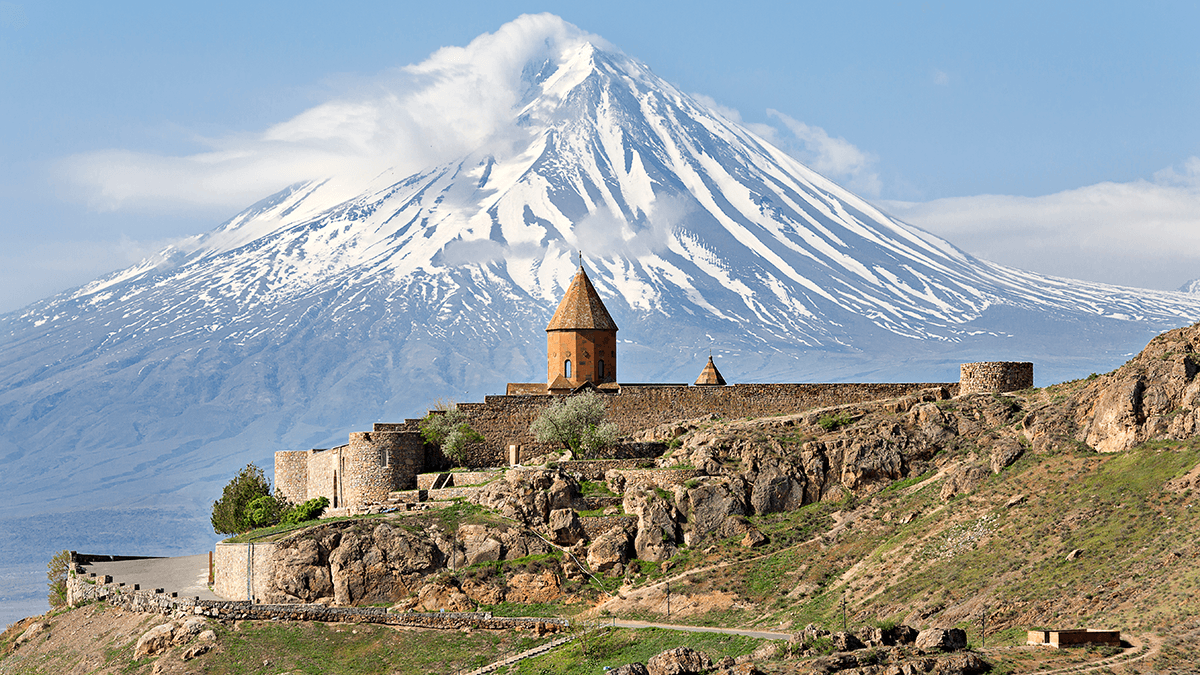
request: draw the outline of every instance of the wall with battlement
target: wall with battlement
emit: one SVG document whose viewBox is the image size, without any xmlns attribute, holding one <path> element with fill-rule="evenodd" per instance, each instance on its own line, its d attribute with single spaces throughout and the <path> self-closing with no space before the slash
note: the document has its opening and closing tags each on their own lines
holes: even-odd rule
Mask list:
<svg viewBox="0 0 1200 675">
<path fill-rule="evenodd" d="M 639 431 L 679 420 L 714 415 L 727 419 L 790 414 L 813 409 L 902 397 L 925 389 L 944 388 L 952 396 L 959 394 L 959 383 L 901 383 L 781 384 L 775 383 L 700 387 L 681 385 L 621 385 L 615 392 L 603 391 L 609 405 L 607 418 L 617 425 L 620 434 L 628 437 Z M 276 453 L 276 483 L 292 501 L 302 501 L 298 485 L 305 484 L 304 499 L 327 495 L 333 507 L 354 507 L 385 501 L 389 492 L 417 487 L 417 474 L 449 467 L 441 452 L 424 446 L 419 435 L 419 419 L 410 419 L 400 423 L 376 423 L 371 432 L 354 432 L 347 445 L 327 450 Z M 510 446 L 518 446 L 518 457 L 523 460 L 559 450 L 556 446 L 535 441 L 528 429 L 539 414 L 558 397 L 550 395 L 492 395 L 480 403 L 459 403 L 457 409 L 465 414 L 471 426 L 487 440 L 467 446 L 465 465 L 478 468 L 507 465 Z M 1005 391 L 1032 385 L 1032 364 L 1006 364 L 998 370 L 990 364 L 964 364 L 963 376 L 993 387 L 1000 381 Z M 660 444 L 626 444 L 612 450 L 613 458 L 655 457 L 663 451 Z"/>
<path fill-rule="evenodd" d="M 960 365 L 960 375 L 959 394 L 963 395 L 967 394 L 989 392 L 1011 392 L 1033 387 L 1033 362 L 975 362 Z"/>
</svg>

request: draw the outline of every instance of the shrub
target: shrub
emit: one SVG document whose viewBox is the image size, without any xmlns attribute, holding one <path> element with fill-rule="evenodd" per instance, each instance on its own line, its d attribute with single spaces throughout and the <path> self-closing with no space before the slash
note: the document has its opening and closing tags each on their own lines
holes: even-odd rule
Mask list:
<svg viewBox="0 0 1200 675">
<path fill-rule="evenodd" d="M 255 498 L 247 505 L 246 514 L 246 519 L 252 528 L 268 527 L 279 523 L 282 515 L 288 506 L 286 500 L 278 496 L 266 495 Z"/>
<path fill-rule="evenodd" d="M 63 550 L 52 557 L 47 565 L 47 574 L 49 590 L 48 597 L 49 603 L 52 608 L 59 608 L 67 605 L 66 581 L 70 566 L 70 551 Z"/>
<path fill-rule="evenodd" d="M 297 505 L 288 510 L 283 516 L 282 521 L 283 524 L 293 525 L 312 520 L 318 519 L 329 505 L 329 499 L 323 496 L 308 500 L 302 504 Z"/>
<path fill-rule="evenodd" d="M 603 421 L 608 404 L 601 395 L 589 391 L 581 394 L 558 399 L 546 407 L 530 427 L 530 431 L 539 442 L 556 443 L 569 450 L 578 458 L 594 457 L 601 450 L 617 443 L 617 429 L 615 424 Z"/>
<path fill-rule="evenodd" d="M 828 414 L 821 417 L 817 420 L 817 424 L 826 431 L 833 431 L 838 429 L 851 423 L 851 418 L 847 415 L 843 413 L 835 415 Z"/>
<path fill-rule="evenodd" d="M 445 456 L 454 464 L 460 466 L 465 464 L 467 444 L 475 442 L 482 442 L 486 440 L 482 435 L 469 426 L 466 415 L 458 411 L 454 402 L 440 403 L 419 424 L 421 436 L 426 443 L 440 448 Z"/>
<path fill-rule="evenodd" d="M 248 464 L 225 487 L 221 498 L 213 503 L 211 522 L 215 532 L 223 534 L 238 534 L 252 529 L 255 525 L 249 514 L 251 504 L 263 497 L 274 499 L 271 495 L 270 485 L 261 469 L 253 464 Z M 260 502 L 260 507 L 265 503 Z"/>
</svg>

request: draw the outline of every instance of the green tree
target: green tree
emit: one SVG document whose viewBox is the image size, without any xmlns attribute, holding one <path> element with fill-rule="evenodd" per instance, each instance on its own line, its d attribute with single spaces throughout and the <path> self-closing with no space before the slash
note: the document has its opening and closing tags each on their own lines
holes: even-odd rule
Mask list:
<svg viewBox="0 0 1200 675">
<path fill-rule="evenodd" d="M 466 415 L 458 410 L 454 402 L 440 403 L 421 421 L 419 426 L 422 437 L 426 443 L 440 448 L 442 452 L 453 464 L 460 466 L 465 463 L 467 446 L 471 443 L 487 440 L 469 425 Z"/>
<path fill-rule="evenodd" d="M 270 485 L 263 471 L 253 464 L 248 464 L 225 487 L 221 498 L 213 503 L 211 522 L 215 532 L 223 534 L 237 534 L 253 529 L 256 525 L 251 516 L 251 504 L 263 497 L 272 498 Z M 264 508 L 265 503 L 260 501 L 257 513 L 261 513 L 269 509 Z M 277 523 L 279 512 L 278 508 L 275 512 Z"/>
<path fill-rule="evenodd" d="M 529 428 L 531 432 L 539 442 L 556 443 L 569 450 L 578 458 L 594 457 L 600 450 L 615 445 L 618 438 L 616 424 L 604 421 L 607 403 L 602 395 L 590 391 L 559 399 L 547 406 Z"/>
<path fill-rule="evenodd" d="M 47 574 L 49 590 L 48 597 L 49 603 L 52 608 L 64 607 L 67 603 L 67 595 L 66 582 L 70 567 L 70 553 L 66 549 L 52 556 L 47 565 Z"/>
</svg>

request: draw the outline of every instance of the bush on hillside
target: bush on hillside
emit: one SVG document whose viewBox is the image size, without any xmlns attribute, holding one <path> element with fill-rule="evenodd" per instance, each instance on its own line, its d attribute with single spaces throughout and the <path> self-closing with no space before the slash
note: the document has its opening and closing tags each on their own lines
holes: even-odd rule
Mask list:
<svg viewBox="0 0 1200 675">
<path fill-rule="evenodd" d="M 49 590 L 48 597 L 49 603 L 52 608 L 64 607 L 67 603 L 66 581 L 70 566 L 70 551 L 63 550 L 53 556 L 47 565 L 47 574 Z"/>
<path fill-rule="evenodd" d="M 617 441 L 617 428 L 615 424 L 603 421 L 608 406 L 603 396 L 591 391 L 559 399 L 547 406 L 530 427 L 530 431 L 539 442 L 556 443 L 569 450 L 578 458 L 594 457 L 603 449 L 615 445 Z"/>
<path fill-rule="evenodd" d="M 223 534 L 239 534 L 264 525 L 257 523 L 276 524 L 282 509 L 278 503 L 280 499 L 272 496 L 270 485 L 263 471 L 253 464 L 248 464 L 225 487 L 221 498 L 213 503 L 211 522 L 215 532 Z M 276 502 L 273 506 L 260 498 L 264 498 Z M 272 513 L 274 517 L 274 522 L 269 522 Z"/>
<path fill-rule="evenodd" d="M 312 520 L 318 519 L 323 513 L 330 503 L 327 497 L 321 496 L 307 501 L 291 508 L 282 516 L 282 524 L 293 525 Z"/>
</svg>

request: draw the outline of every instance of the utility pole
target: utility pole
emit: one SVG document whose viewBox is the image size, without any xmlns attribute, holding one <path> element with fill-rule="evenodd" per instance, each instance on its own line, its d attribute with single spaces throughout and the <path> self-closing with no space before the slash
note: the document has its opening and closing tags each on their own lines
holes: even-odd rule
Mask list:
<svg viewBox="0 0 1200 675">
<path fill-rule="evenodd" d="M 986 648 L 986 625 L 987 607 L 985 604 L 982 609 L 981 618 L 981 648 Z"/>
<path fill-rule="evenodd" d="M 666 582 L 666 599 L 667 617 L 671 616 L 670 615 L 670 589 L 669 581 Z"/>
<path fill-rule="evenodd" d="M 846 600 L 845 593 L 843 593 L 842 600 L 842 608 L 843 628 L 843 632 L 847 632 L 846 607 Z"/>
</svg>

